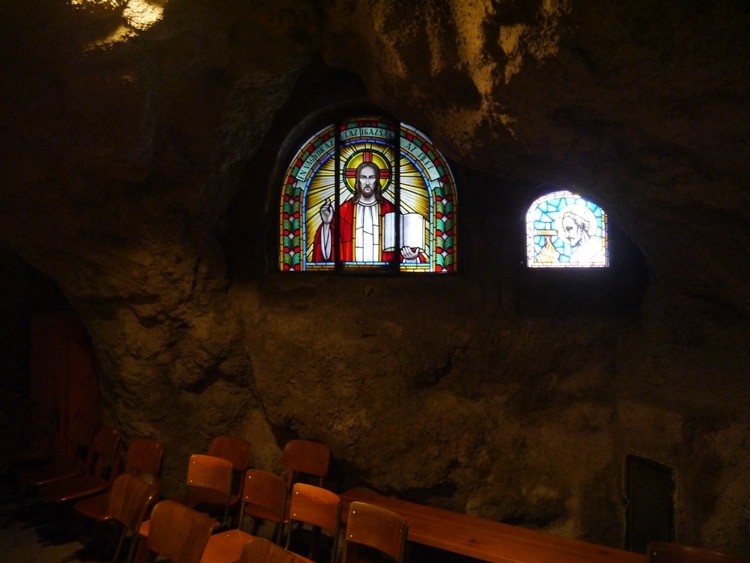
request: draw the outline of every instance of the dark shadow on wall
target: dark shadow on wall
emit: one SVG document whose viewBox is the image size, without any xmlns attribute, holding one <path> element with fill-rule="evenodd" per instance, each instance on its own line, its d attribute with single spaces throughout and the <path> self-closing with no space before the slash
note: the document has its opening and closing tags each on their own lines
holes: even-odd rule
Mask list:
<svg viewBox="0 0 750 563">
<path fill-rule="evenodd" d="M 33 313 L 39 311 L 66 310 L 70 308 L 55 282 L 25 262 L 14 253 L 0 246 L 0 382 L 0 386 L 4 391 L 24 397 L 29 397 L 30 343 L 31 320 Z"/>
<path fill-rule="evenodd" d="M 239 181 L 238 189 L 228 207 L 219 239 L 226 252 L 229 278 L 240 283 L 261 278 L 270 272 L 278 272 L 281 191 L 287 167 L 298 148 L 310 135 L 348 112 L 345 108 L 356 107 L 361 111 L 376 111 L 375 107 L 366 102 L 364 86 L 358 78 L 347 72 L 329 67 L 320 59 L 315 58 L 301 73 L 287 103 L 278 111 L 256 154 L 247 162 Z"/>
<path fill-rule="evenodd" d="M 649 271 L 644 257 L 640 250 L 620 228 L 610 222 L 609 236 L 610 265 L 606 268 L 558 268 L 554 269 L 528 268 L 524 260 L 519 260 L 516 273 L 517 283 L 517 310 L 521 315 L 562 317 L 582 315 L 600 315 L 637 318 L 640 313 L 641 302 L 649 285 Z"/>
</svg>

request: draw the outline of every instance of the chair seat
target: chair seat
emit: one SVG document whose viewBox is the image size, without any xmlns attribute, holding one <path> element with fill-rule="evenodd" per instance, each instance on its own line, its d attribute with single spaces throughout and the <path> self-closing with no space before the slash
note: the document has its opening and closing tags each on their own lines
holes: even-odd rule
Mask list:
<svg viewBox="0 0 750 563">
<path fill-rule="evenodd" d="M 81 475 L 46 485 L 40 490 L 40 494 L 47 499 L 54 502 L 62 503 L 99 494 L 107 490 L 110 484 L 109 480 L 104 479 L 96 476 L 95 475 Z"/>
<path fill-rule="evenodd" d="M 194 507 L 200 504 L 225 505 L 227 502 L 227 495 L 219 491 L 210 489 L 203 487 L 194 487 L 189 496 L 184 496 L 176 500 Z"/>
<path fill-rule="evenodd" d="M 253 535 L 238 529 L 233 529 L 228 531 L 215 534 L 210 537 L 202 556 L 201 563 L 234 563 L 239 562 L 244 545 L 249 541 L 253 540 Z"/>
<path fill-rule="evenodd" d="M 106 493 L 98 494 L 81 500 L 76 503 L 73 508 L 84 516 L 99 521 L 107 521 L 112 519 L 112 515 L 109 510 L 110 493 Z"/>
<path fill-rule="evenodd" d="M 138 533 L 140 537 L 146 538 L 148 537 L 150 529 L 150 520 L 145 520 L 140 524 L 139 528 Z"/>
<path fill-rule="evenodd" d="M 32 486 L 39 487 L 78 476 L 84 473 L 80 466 L 73 462 L 62 460 L 55 460 L 48 465 L 28 469 L 23 475 L 22 480 L 25 484 Z"/>
<path fill-rule="evenodd" d="M 126 458 L 126 465 L 129 469 L 131 474 L 150 484 L 158 494 L 160 481 L 161 463 L 163 451 L 163 447 L 160 441 L 144 438 L 135 438 L 127 449 Z M 114 514 L 110 511 L 111 491 L 88 497 L 77 501 L 74 506 L 75 510 L 84 517 L 99 522 L 105 522 L 114 519 Z"/>
<path fill-rule="evenodd" d="M 257 518 L 274 522 L 282 522 L 286 523 L 282 517 L 280 520 L 280 515 L 277 509 L 250 502 L 245 503 L 244 511 L 246 514 L 250 514 Z M 284 518 L 286 515 L 285 511 Z"/>
<path fill-rule="evenodd" d="M 138 535 L 144 538 L 148 538 L 150 530 L 150 520 L 144 520 L 140 525 L 138 531 Z M 214 530 L 220 523 L 214 520 Z"/>
</svg>

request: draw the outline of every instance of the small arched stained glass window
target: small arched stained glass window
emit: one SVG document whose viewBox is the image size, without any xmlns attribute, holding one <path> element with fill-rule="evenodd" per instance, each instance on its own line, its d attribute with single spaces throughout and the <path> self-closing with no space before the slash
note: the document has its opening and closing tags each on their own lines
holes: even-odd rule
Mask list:
<svg viewBox="0 0 750 563">
<path fill-rule="evenodd" d="M 405 124 L 377 116 L 361 116 L 329 125 L 310 137 L 298 150 L 287 169 L 282 186 L 279 259 L 281 271 L 412 272 L 454 272 L 456 268 L 456 192 L 454 179 L 446 161 L 423 133 Z"/>
<path fill-rule="evenodd" d="M 569 191 L 555 191 L 542 196 L 533 202 L 526 214 L 527 248 L 527 265 L 531 268 L 553 268 L 568 267 L 589 268 L 608 267 L 609 261 L 607 234 L 607 216 L 601 207 Z"/>
</svg>

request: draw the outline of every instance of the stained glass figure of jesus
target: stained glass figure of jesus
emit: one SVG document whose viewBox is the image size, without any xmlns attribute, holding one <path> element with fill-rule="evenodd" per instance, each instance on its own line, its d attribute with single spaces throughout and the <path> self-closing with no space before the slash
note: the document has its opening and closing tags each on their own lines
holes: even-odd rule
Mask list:
<svg viewBox="0 0 750 563">
<path fill-rule="evenodd" d="M 330 262 L 334 260 L 333 245 L 337 239 L 340 245 L 340 260 L 344 262 L 366 263 L 381 262 L 388 262 L 394 259 L 395 253 L 391 242 L 394 237 L 393 222 L 387 219 L 395 217 L 396 206 L 381 194 L 380 169 L 375 163 L 366 161 L 361 163 L 355 171 L 355 193 L 351 198 L 342 203 L 339 209 L 339 223 L 340 233 L 337 237 L 333 203 L 329 200 L 323 203 L 320 209 L 321 224 L 314 236 L 313 261 L 318 262 Z M 418 246 L 402 246 L 400 254 L 401 263 L 406 261 L 424 263 L 427 259 L 422 250 L 425 244 L 411 241 Z"/>
</svg>

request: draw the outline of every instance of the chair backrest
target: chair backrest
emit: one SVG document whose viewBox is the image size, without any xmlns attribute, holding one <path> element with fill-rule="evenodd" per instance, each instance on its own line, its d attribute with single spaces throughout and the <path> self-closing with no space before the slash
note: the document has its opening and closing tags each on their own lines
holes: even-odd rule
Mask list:
<svg viewBox="0 0 750 563">
<path fill-rule="evenodd" d="M 69 422 L 66 443 L 64 446 L 65 453 L 61 455 L 71 461 L 78 468 L 84 471 L 88 471 L 90 463 L 91 448 L 97 426 L 92 420 L 84 417 L 75 417 Z"/>
<path fill-rule="evenodd" d="M 290 490 L 301 474 L 317 477 L 317 485 L 322 487 L 324 478 L 328 473 L 330 458 L 330 447 L 324 443 L 301 439 L 293 439 L 286 444 L 282 452 L 281 459 L 282 464 L 287 468 L 287 477 L 288 489 Z"/>
<path fill-rule="evenodd" d="M 295 483 L 293 487 L 290 500 L 288 517 L 290 525 L 287 535 L 286 547 L 290 548 L 293 526 L 295 522 L 313 525 L 316 536 L 313 540 L 310 551 L 310 557 L 317 556 L 317 535 L 320 529 L 331 536 L 332 544 L 331 548 L 332 558 L 337 552 L 341 512 L 341 499 L 337 494 L 318 486 L 301 483 Z"/>
<path fill-rule="evenodd" d="M 208 454 L 228 460 L 232 463 L 234 471 L 243 474 L 248 469 L 250 464 L 251 448 L 250 442 L 244 439 L 232 436 L 222 435 L 214 438 L 209 447 Z"/>
<path fill-rule="evenodd" d="M 126 459 L 126 465 L 131 473 L 151 483 L 157 487 L 157 491 L 160 488 L 163 453 L 163 444 L 158 440 L 143 438 L 136 438 L 130 444 L 127 450 Z"/>
<path fill-rule="evenodd" d="M 280 536 L 280 528 L 284 520 L 287 494 L 286 481 L 283 477 L 268 471 L 257 469 L 249 469 L 245 472 L 240 518 L 240 526 L 244 516 L 249 516 L 272 522 L 276 525 L 274 536 Z"/>
<path fill-rule="evenodd" d="M 174 500 L 162 500 L 155 505 L 150 515 L 150 525 L 147 544 L 149 550 L 168 559 L 173 563 L 199 563 L 214 526 L 214 520 L 209 516 Z"/>
<path fill-rule="evenodd" d="M 126 537 L 129 534 L 135 537 L 147 512 L 156 498 L 157 492 L 156 486 L 131 473 L 123 473 L 117 477 L 113 483 L 108 496 L 108 511 L 112 518 L 122 524 L 122 530 L 112 560 L 118 560 Z M 130 554 L 125 561 L 131 561 L 136 542 L 132 541 Z"/>
<path fill-rule="evenodd" d="M 120 450 L 122 443 L 119 431 L 115 428 L 110 426 L 105 425 L 99 427 L 96 431 L 89 452 L 87 462 L 88 471 L 87 472 L 98 477 L 108 479 L 111 484 L 119 474 L 121 469 L 121 457 Z"/>
<path fill-rule="evenodd" d="M 229 518 L 229 510 L 231 498 L 233 469 L 231 462 L 225 459 L 204 454 L 191 454 L 189 461 L 186 485 L 187 485 L 186 504 L 194 508 L 200 505 L 210 505 L 223 507 L 220 524 L 225 524 Z"/>
<path fill-rule="evenodd" d="M 372 504 L 354 501 L 350 505 L 345 533 L 345 540 L 344 561 L 350 560 L 358 545 L 360 545 L 380 551 L 399 563 L 403 561 L 405 544 L 408 530 L 407 523 L 404 517 L 390 510 Z"/>
<path fill-rule="evenodd" d="M 743 563 L 743 559 L 723 553 L 695 547 L 660 541 L 650 542 L 647 551 L 647 559 L 649 563 Z"/>
<path fill-rule="evenodd" d="M 230 500 L 231 506 L 235 506 L 239 501 L 242 493 L 242 481 L 246 470 L 250 467 L 251 445 L 249 441 L 235 436 L 222 435 L 214 438 L 209 447 L 208 454 L 225 459 L 231 462 L 233 469 L 232 496 Z"/>
<path fill-rule="evenodd" d="M 116 478 L 110 490 L 108 501 L 108 509 L 113 518 L 131 530 L 137 529 L 148 511 L 150 504 L 156 497 L 156 490 L 154 486 L 141 478 L 130 473 L 123 473 Z"/>
<path fill-rule="evenodd" d="M 189 461 L 186 483 L 188 487 L 196 487 L 215 491 L 226 497 L 231 489 L 231 477 L 232 467 L 231 462 L 222 458 L 205 454 L 191 454 Z"/>
</svg>

